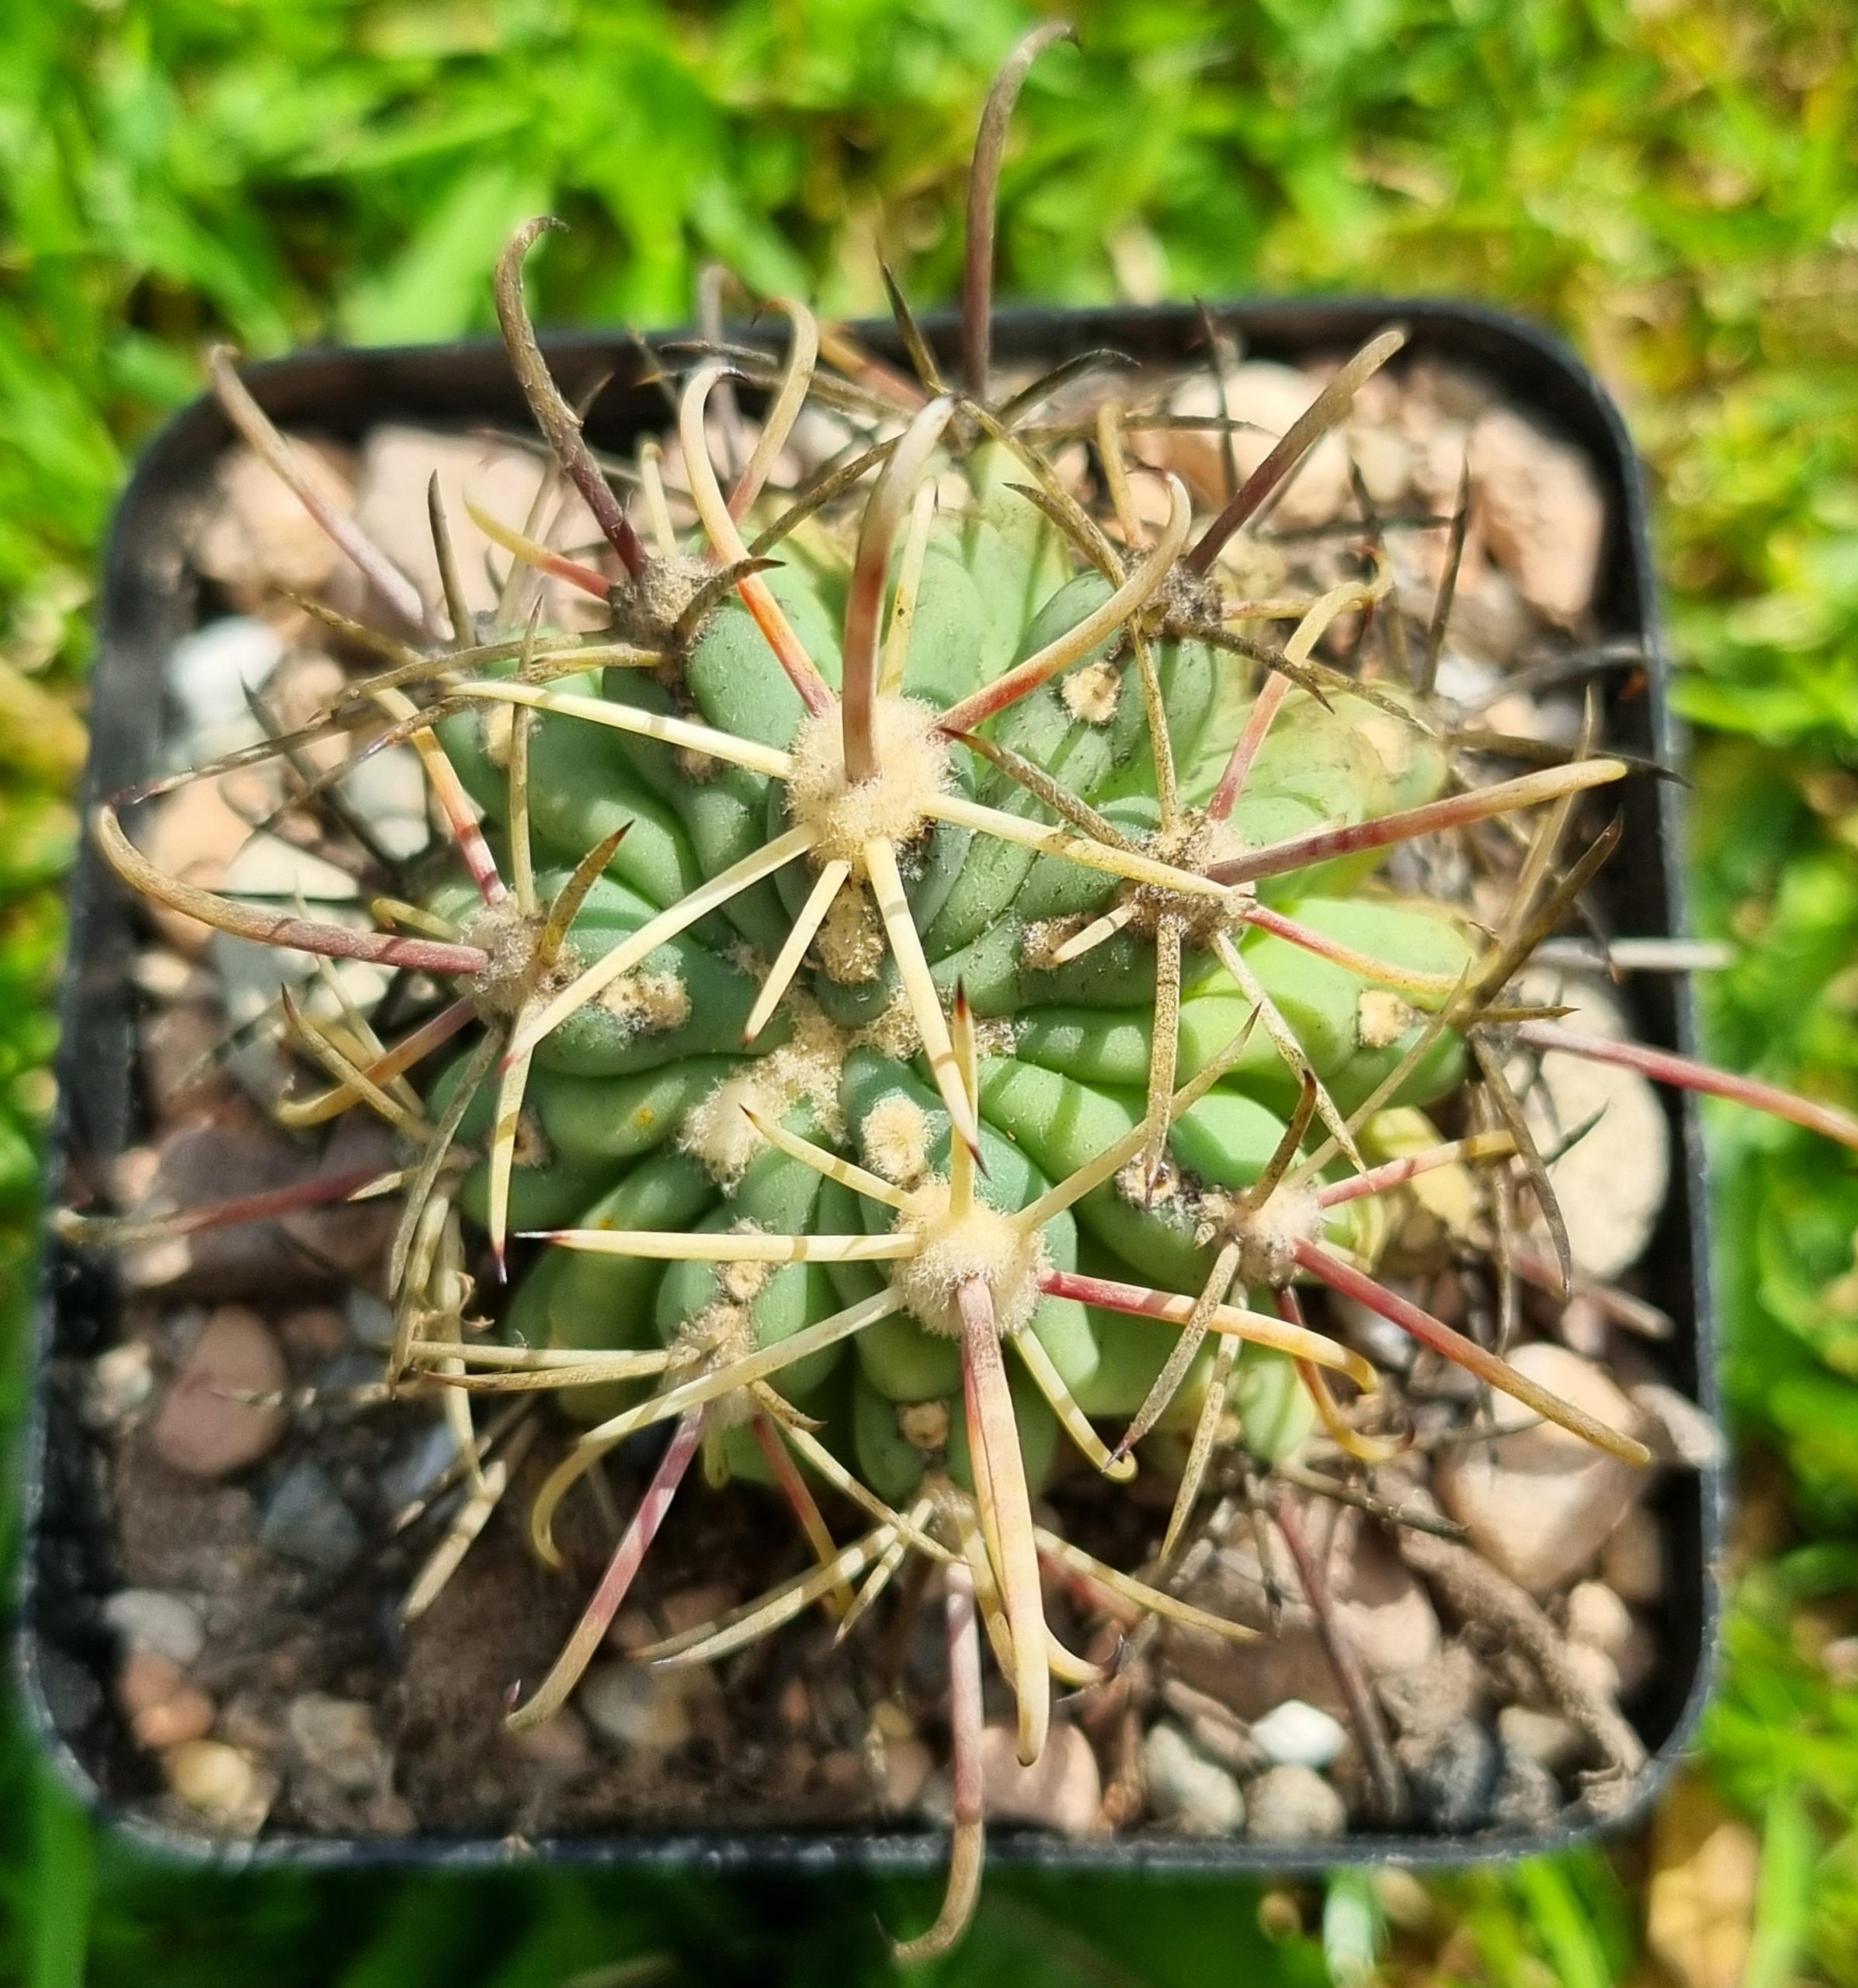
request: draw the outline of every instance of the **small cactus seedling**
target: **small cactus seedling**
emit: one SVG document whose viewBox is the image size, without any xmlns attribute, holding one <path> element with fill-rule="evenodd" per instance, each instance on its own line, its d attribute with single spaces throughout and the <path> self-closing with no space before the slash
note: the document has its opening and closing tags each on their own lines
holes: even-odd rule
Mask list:
<svg viewBox="0 0 1858 1988">
<path fill-rule="evenodd" d="M 1239 554 L 1299 464 L 1404 342 L 1392 327 L 1350 359 L 1215 516 L 1199 520 L 1184 483 L 1131 462 L 1129 437 L 1165 396 L 1095 353 L 1005 388 L 990 360 L 993 203 L 1008 116 L 1047 28 L 1020 45 L 988 99 L 972 175 L 958 385 L 898 298 L 905 378 L 789 301 L 787 358 L 707 339 L 678 391 L 675 426 L 618 467 L 596 456 L 547 367 L 523 305 L 523 262 L 551 221 L 521 229 L 496 272 L 498 318 L 552 467 L 528 520 L 471 515 L 510 561 L 492 613 L 471 612 L 435 478 L 429 512 L 441 597 L 430 601 L 315 489 L 221 354 L 214 381 L 234 426 L 300 494 L 367 584 L 379 613 L 366 624 L 304 603 L 375 662 L 318 721 L 182 778 L 283 756 L 300 818 L 320 808 L 373 874 L 370 930 L 258 907 L 163 875 L 103 809 L 99 841 L 117 873 L 158 902 L 245 940 L 380 966 L 425 1003 L 395 1041 L 346 999 L 319 1017 L 287 996 L 272 1020 L 328 1083 L 280 1109 L 304 1128 L 365 1107 L 403 1143 L 394 1169 L 321 1179 L 288 1204 L 398 1194 L 387 1387 L 444 1395 L 469 1493 L 406 1604 L 426 1607 L 545 1431 L 538 1396 L 583 1425 L 540 1479 L 529 1530 L 550 1562 L 556 1511 L 619 1444 L 662 1421 L 670 1437 L 572 1635 L 510 1722 L 530 1726 L 563 1704 L 609 1629 L 690 1467 L 768 1485 L 790 1507 L 814 1564 L 730 1614 L 637 1653 L 640 1662 L 710 1662 L 821 1604 L 849 1632 L 914 1553 L 931 1564 L 947 1607 L 956 1850 L 945 1909 L 907 1956 L 945 1948 L 972 1910 L 981 1864 L 979 1642 L 984 1632 L 1015 1695 L 1020 1758 L 1045 1745 L 1052 1691 L 1103 1679 L 1047 1625 L 1041 1581 L 1051 1571 L 1134 1612 L 1247 1637 L 1168 1590 L 1213 1461 L 1235 1443 L 1269 1465 L 1319 1433 L 1342 1456 L 1372 1463 L 1401 1449 L 1371 1364 L 1305 1321 L 1300 1291 L 1338 1291 L 1536 1413 L 1630 1461 L 1647 1452 L 1377 1276 L 1416 1182 L 1450 1169 L 1495 1205 L 1534 1195 L 1558 1283 L 1573 1267 L 1547 1168 L 1514 1083 L 1518 1060 L 1561 1051 L 1744 1100 L 1858 1146 L 1850 1117 L 1629 1042 L 1577 1033 L 1517 990 L 1537 943 L 1564 923 L 1618 838 L 1610 829 L 1565 862 L 1582 798 L 1632 770 L 1582 738 L 1516 777 L 1434 691 L 1450 575 L 1423 655 L 1409 656 L 1370 509 L 1325 590 L 1255 599 Z M 1115 1569 L 1040 1522 L 1034 1502 L 1066 1446 L 1108 1486 L 1131 1479 L 1140 1444 L 1178 1483 L 1159 1552 L 1137 1573 Z M 382 857 L 339 786 L 366 755 L 412 744 L 451 855 L 410 872 Z M 1390 851 L 1499 827 L 1500 924 L 1389 882 Z M 1509 1279 L 1525 1255 L 1502 1222 L 1460 1240 Z M 550 626 L 544 582 L 601 603 L 593 631 Z M 554 517 L 571 495 L 599 533 L 598 551 L 558 550 Z M 1344 622 L 1391 631 L 1343 667 L 1325 653 Z M 277 1213 L 264 1196 L 180 1218 L 198 1226 Z M 813 1487 L 866 1527 L 842 1545 Z M 142 1232 L 71 1218 L 72 1234 L 130 1240 Z M 353 750 L 322 772 L 304 756 L 335 737 Z M 810 467 L 789 473 L 807 416 Z"/>
</svg>

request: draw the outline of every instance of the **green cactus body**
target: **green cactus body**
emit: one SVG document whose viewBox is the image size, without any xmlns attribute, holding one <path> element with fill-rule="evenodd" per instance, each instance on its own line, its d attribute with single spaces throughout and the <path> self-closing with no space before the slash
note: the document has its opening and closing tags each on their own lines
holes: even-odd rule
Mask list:
<svg viewBox="0 0 1858 1988">
<path fill-rule="evenodd" d="M 658 949 L 538 1045 L 511 1197 L 515 1227 L 885 1234 L 894 1214 L 765 1148 L 742 1170 L 705 1152 L 699 1109 L 731 1083 L 752 1089 L 793 1037 L 794 1000 L 811 1010 L 839 1062 L 831 1097 L 790 1097 L 790 1123 L 882 1173 L 886 1117 L 916 1117 L 915 1179 L 947 1174 L 950 1121 L 921 1065 L 881 1047 L 899 996 L 895 962 L 878 947 L 828 933 L 808 978 L 748 1047 L 741 1035 L 761 972 L 808 895 L 812 869 L 794 864 Z M 1100 915 L 1124 887 L 1099 868 L 939 823 L 903 852 L 903 877 L 935 984 L 992 1024 L 978 1093 L 985 1200 L 1011 1212 L 1139 1125 L 1153 1046 L 1154 947 L 1139 931 L 1123 931 L 1069 966 L 1040 957 L 1040 935 Z M 787 828 L 783 782 L 658 740 L 542 713 L 530 732 L 530 827 L 547 901 L 582 853 L 623 823 L 628 832 L 568 930 L 570 953 L 586 963 Z M 1099 573 L 1066 577 L 1061 540 L 990 444 L 969 459 L 970 506 L 937 520 L 922 562 L 903 690 L 944 710 L 1073 628 L 1112 592 Z M 881 1263 L 748 1267 L 549 1253 L 536 1271 L 546 1291 L 516 1308 L 553 1347 L 592 1350 L 677 1343 L 721 1315 L 752 1345 L 770 1346 L 884 1287 Z M 1244 1189 L 1282 1139 L 1297 1081 L 1261 1034 L 1169 1138 L 1179 1190 L 1146 1207 L 1110 1181 L 1042 1232 L 1050 1263 L 1074 1270 L 1083 1238 L 1092 1272 L 1189 1293 L 1205 1279 L 1214 1251 L 1197 1210 L 1205 1191 Z M 1265 742 L 1231 826 L 1240 849 L 1373 815 L 1436 792 L 1441 768 L 1380 708 L 1345 697 L 1328 711 L 1297 693 Z M 1044 770 L 1138 844 L 1158 823 L 1155 752 L 1128 642 L 1113 631 L 1056 679 L 987 721 L 984 732 Z M 676 676 L 616 667 L 564 686 L 787 750 L 803 732 L 806 709 L 749 613 L 733 599 L 715 610 Z M 945 1427 L 957 1474 L 964 1447 L 956 1343 L 903 1312 L 861 1332 L 852 1354 L 853 1456 L 876 1489 L 915 1484 L 928 1454 L 900 1432 Z M 1343 1109 L 1366 1099 L 1419 1037 L 1423 1015 L 1364 1030 L 1363 977 L 1261 930 L 1242 947 Z M 1450 912 L 1349 895 L 1374 867 L 1370 855 L 1271 880 L 1270 892 L 1315 930 L 1405 968 L 1456 973 L 1471 950 Z M 1047 1296 L 1026 1323 L 1085 1413 L 1127 1416 L 1142 1399 L 1174 1339 L 1166 1329 Z M 1204 800 L 1249 712 L 1211 649 L 1191 641 L 1162 645 L 1155 660 L 1176 762 L 1193 767 L 1186 798 Z M 1241 1029 L 1251 1006 L 1210 951 L 1190 948 L 1183 963 L 1179 1073 L 1190 1078 Z M 509 711 L 493 705 L 446 721 L 444 735 L 495 837 L 505 842 Z M 829 683 L 839 676 L 831 581 L 790 565 L 769 575 L 769 588 Z M 1040 805 L 1004 772 L 957 749 L 954 787 L 1030 823 Z M 1458 1081 L 1462 1053 L 1448 1034 L 1401 1086 L 1394 1102 L 1423 1104 Z M 1380 1227 L 1365 1201 L 1341 1208 L 1326 1225 L 1332 1241 L 1371 1261 Z M 569 1412 L 596 1422 L 641 1392 L 628 1382 L 572 1390 Z M 797 1406 L 826 1386 L 842 1357 L 830 1350 L 783 1377 Z M 1166 1425 L 1190 1427 L 1205 1375 L 1202 1354 Z M 1051 1414 L 1022 1371 L 1015 1373 L 1023 1433 Z M 1283 1362 L 1254 1350 L 1240 1366 L 1253 1397 Z M 469 928 L 464 891 L 448 885 L 431 906 Z M 482 1165 L 466 1185 L 467 1208 L 482 1210 Z"/>
</svg>

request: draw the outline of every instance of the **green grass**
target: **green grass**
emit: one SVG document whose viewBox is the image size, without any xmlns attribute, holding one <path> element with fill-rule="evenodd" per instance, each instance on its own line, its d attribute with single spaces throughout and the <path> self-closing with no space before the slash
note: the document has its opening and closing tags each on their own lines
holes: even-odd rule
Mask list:
<svg viewBox="0 0 1858 1988">
<path fill-rule="evenodd" d="M 1724 1061 L 1858 1100 L 1858 69 L 1846 5 L 1599 0 L 1268 0 L 1243 9 L 1176 0 L 1111 0 L 1079 9 L 1085 46 L 1034 74 L 1005 186 L 1005 289 L 1061 301 L 1315 287 L 1453 291 L 1506 302 L 1562 329 L 1620 396 L 1651 463 L 1685 708 L 1700 725 L 1695 865 L 1701 923 L 1746 949 L 1707 999 L 1710 1039 Z M 510 223 L 548 207 L 575 225 L 539 262 L 544 315 L 554 321 L 665 323 L 684 315 L 698 262 L 720 255 L 762 289 L 804 288 L 839 311 L 880 309 L 881 252 L 922 297 L 950 287 L 962 161 L 985 78 L 1027 14 L 998 0 L 795 0 L 671 7 L 613 0 L 33 0 L 0 23 L 0 1241 L 9 1295 L 0 1406 L 15 1423 L 64 871 L 96 557 L 113 498 L 139 440 L 197 389 L 200 343 L 228 333 L 255 354 L 313 339 L 438 339 L 487 326 L 488 265 Z M 630 1955 L 678 1952 L 703 1979 L 880 1977 L 874 1913 L 926 1906 L 923 1886 L 607 1875 L 178 1877 L 92 1834 L 39 1769 L 12 1722 L 1 1730 L 0 1887 L 0 1983 L 551 1985 Z M 1703 1769 L 1768 1834 L 1754 1979 L 1858 1979 L 1858 1723 L 1812 1657 L 1815 1635 L 1858 1625 L 1858 1180 L 1802 1135 L 1713 1115 L 1731 1401 L 1780 1548 L 1742 1576 Z M 1071 1883 L 999 1873 L 951 1981 L 1320 1981 L 1358 1978 L 1374 1916 L 1346 1890 L 1287 1934 L 1287 1899 L 1240 1885 Z M 1598 1854 L 1436 1888 L 1455 1933 L 1441 1978 L 1589 1985 L 1626 1979 L 1638 1962 L 1641 1913 L 1619 1864 Z"/>
</svg>

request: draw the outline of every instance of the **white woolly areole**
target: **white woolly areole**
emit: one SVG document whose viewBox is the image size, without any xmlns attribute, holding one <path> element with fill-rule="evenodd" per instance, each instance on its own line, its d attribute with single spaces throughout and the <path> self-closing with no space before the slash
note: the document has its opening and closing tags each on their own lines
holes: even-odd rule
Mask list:
<svg viewBox="0 0 1858 1988">
<path fill-rule="evenodd" d="M 1059 690 L 1066 709 L 1075 719 L 1096 725 L 1106 725 L 1115 716 L 1121 686 L 1121 675 L 1109 661 L 1099 661 L 1075 670 L 1060 679 Z"/>
<path fill-rule="evenodd" d="M 733 1364 L 757 1350 L 749 1304 L 722 1298 L 685 1321 L 679 1328 L 671 1348 L 668 1376 L 675 1384 Z M 739 1426 L 752 1419 L 759 1406 L 748 1389 L 738 1388 L 718 1398 L 710 1407 L 710 1420 L 725 1427 Z"/>
<path fill-rule="evenodd" d="M 898 1228 L 918 1242 L 914 1254 L 891 1266 L 891 1282 L 908 1310 L 926 1329 L 953 1338 L 962 1331 L 956 1295 L 962 1285 L 978 1278 L 985 1283 L 992 1296 L 996 1326 L 1002 1336 L 1016 1333 L 1027 1323 L 1040 1299 L 1039 1278 L 1049 1267 L 1040 1233 L 1024 1233 L 1006 1216 L 977 1198 L 961 1215 L 951 1211 L 948 1182 L 936 1176 L 909 1194 L 910 1208 L 900 1217 Z"/>
<path fill-rule="evenodd" d="M 687 987 L 675 972 L 640 971 L 610 982 L 598 997 L 598 1004 L 621 1022 L 641 1032 L 660 1031 L 681 1026 L 689 1019 L 692 1003 Z"/>
<path fill-rule="evenodd" d="M 878 772 L 870 780 L 848 785 L 844 765 L 842 720 L 837 706 L 805 719 L 792 748 L 793 766 L 786 782 L 787 811 L 795 825 L 812 829 L 817 840 L 811 857 L 816 866 L 838 859 L 849 864 L 856 878 L 865 876 L 864 845 L 875 837 L 902 845 L 914 840 L 926 825 L 927 805 L 949 785 L 950 742 L 935 730 L 938 714 L 920 700 L 885 695 L 873 701 L 873 735 Z"/>
<path fill-rule="evenodd" d="M 1414 1010 L 1400 996 L 1387 989 L 1369 989 L 1363 991 L 1358 1001 L 1356 1022 L 1356 1037 L 1363 1048 L 1376 1051 L 1391 1047 L 1400 1041 L 1416 1019 Z"/>
<path fill-rule="evenodd" d="M 865 1116 L 860 1131 L 864 1161 L 873 1170 L 899 1187 L 914 1187 L 929 1171 L 930 1128 L 928 1115 L 914 1100 L 900 1091 L 884 1097 Z"/>
<path fill-rule="evenodd" d="M 799 994 L 792 995 L 794 1034 L 781 1048 L 732 1073 L 688 1112 L 677 1135 L 679 1147 L 697 1159 L 721 1184 L 733 1185 L 765 1145 L 743 1107 L 777 1123 L 803 1100 L 812 1106 L 828 1139 L 835 1142 L 844 1129 L 839 1098 L 839 1078 L 849 1048 L 849 1038 L 811 1002 Z"/>
<path fill-rule="evenodd" d="M 1208 1196 L 1205 1208 L 1211 1235 L 1237 1241 L 1242 1253 L 1238 1276 L 1239 1282 L 1282 1288 L 1291 1283 L 1296 1271 L 1297 1245 L 1320 1239 L 1325 1218 L 1317 1184 L 1285 1184 L 1276 1187 L 1256 1211 L 1245 1211 L 1236 1197 Z"/>
</svg>

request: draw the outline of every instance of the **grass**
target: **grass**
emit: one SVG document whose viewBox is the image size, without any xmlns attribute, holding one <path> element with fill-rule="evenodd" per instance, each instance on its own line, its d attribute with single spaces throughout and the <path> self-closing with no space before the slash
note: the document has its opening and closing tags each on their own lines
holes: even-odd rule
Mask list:
<svg viewBox="0 0 1858 1988">
<path fill-rule="evenodd" d="M 1684 707 L 1699 726 L 1694 865 L 1701 925 L 1743 949 L 1707 996 L 1710 1042 L 1724 1062 L 1858 1101 L 1858 85 L 1848 9 L 1839 0 L 1111 0 L 1079 8 L 1085 47 L 1034 75 L 1005 184 L 1005 289 L 1063 301 L 1319 287 L 1458 292 L 1506 302 L 1563 330 L 1620 398 L 1651 467 Z M 314 339 L 440 339 L 488 325 L 488 269 L 510 223 L 550 207 L 575 225 L 540 262 L 542 311 L 553 321 L 664 323 L 685 315 L 698 262 L 721 255 L 760 289 L 804 288 L 841 311 L 881 309 L 880 252 L 902 264 L 916 295 L 950 290 L 963 156 L 984 78 L 1027 12 L 1001 0 L 780 0 L 671 6 L 576 0 L 39 0 L 0 21 L 0 1270 L 8 1282 L 0 1410 L 17 1424 L 39 1152 L 54 1099 L 47 1067 L 96 557 L 113 498 L 140 438 L 198 389 L 201 342 L 228 333 L 255 354 Z M 1858 1718 L 1818 1659 L 1828 1638 L 1858 1628 L 1858 1180 L 1802 1135 L 1713 1115 L 1730 1394 L 1748 1489 L 1724 1689 L 1707 1724 L 1700 1771 L 1766 1835 L 1751 1981 L 1858 1979 Z M 910 1886 L 582 1875 L 178 1877 L 91 1832 L 24 1746 L 15 1720 L 0 1729 L 0 1983 L 478 1984 L 544 1988 L 636 1955 L 679 1955 L 696 1979 L 878 1978 L 874 1913 L 922 1902 Z M 1057 1880 L 1001 1875 L 950 1981 L 1356 1981 L 1385 1937 L 1370 1893 Z M 1634 1851 L 1442 1881 L 1423 1924 L 1409 1901 L 1387 1964 L 1401 1979 L 1588 1985 L 1628 1980 L 1647 1964 Z"/>
</svg>

